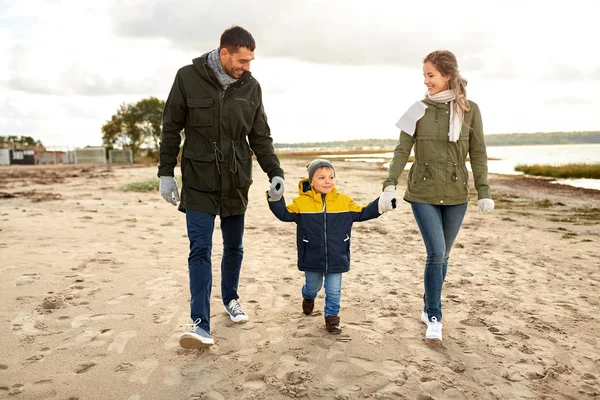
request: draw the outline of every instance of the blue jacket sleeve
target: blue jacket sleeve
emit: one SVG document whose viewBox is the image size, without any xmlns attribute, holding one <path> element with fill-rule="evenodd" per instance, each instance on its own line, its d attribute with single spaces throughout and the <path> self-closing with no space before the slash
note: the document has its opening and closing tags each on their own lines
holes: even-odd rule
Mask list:
<svg viewBox="0 0 600 400">
<path fill-rule="evenodd" d="M 359 222 L 366 221 L 372 219 L 377 218 L 381 215 L 378 210 L 378 202 L 379 198 L 378 198 L 371 202 L 359 212 L 352 213 L 354 222 Z"/>
<path fill-rule="evenodd" d="M 267 195 L 267 199 L 271 212 L 280 220 L 284 222 L 298 222 L 298 214 L 289 212 L 286 206 L 285 200 L 282 195 L 280 201 L 272 202 L 268 201 L 268 192 Z"/>
</svg>

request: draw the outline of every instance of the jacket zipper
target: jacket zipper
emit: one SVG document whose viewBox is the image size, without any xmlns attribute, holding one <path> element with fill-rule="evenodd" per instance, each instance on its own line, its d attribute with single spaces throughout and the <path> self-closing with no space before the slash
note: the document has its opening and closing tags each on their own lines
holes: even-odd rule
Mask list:
<svg viewBox="0 0 600 400">
<path fill-rule="evenodd" d="M 326 195 L 322 195 L 323 205 L 323 211 L 324 231 L 324 235 L 325 255 L 325 272 L 327 275 L 328 271 L 328 261 L 327 240 L 327 230 L 326 209 Z"/>
</svg>

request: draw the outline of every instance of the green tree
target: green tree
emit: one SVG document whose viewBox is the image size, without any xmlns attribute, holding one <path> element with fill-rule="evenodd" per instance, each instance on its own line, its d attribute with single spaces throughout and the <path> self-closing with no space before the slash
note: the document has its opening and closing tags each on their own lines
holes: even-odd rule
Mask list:
<svg viewBox="0 0 600 400">
<path fill-rule="evenodd" d="M 114 115 L 102 127 L 102 139 L 104 144 L 110 149 L 116 147 L 126 149 L 131 149 L 134 157 L 139 153 L 140 149 L 145 148 L 152 150 L 152 154 L 157 154 L 157 149 L 160 142 L 160 135 L 162 128 L 162 112 L 165 102 L 153 97 L 140 100 L 135 104 L 121 104 Z"/>
<path fill-rule="evenodd" d="M 0 136 L 0 148 L 12 145 L 13 141 L 18 148 L 32 146 L 43 147 L 41 140 L 36 140 L 32 137 L 28 136 L 20 136 L 10 135 L 8 136 Z"/>
</svg>

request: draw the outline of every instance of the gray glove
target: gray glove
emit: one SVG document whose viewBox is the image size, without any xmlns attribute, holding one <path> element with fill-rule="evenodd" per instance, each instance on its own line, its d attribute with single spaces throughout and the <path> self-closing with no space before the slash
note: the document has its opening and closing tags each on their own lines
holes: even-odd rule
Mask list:
<svg viewBox="0 0 600 400">
<path fill-rule="evenodd" d="M 271 179 L 271 183 L 270 187 L 268 191 L 268 196 L 270 201 L 278 201 L 282 196 L 285 190 L 284 179 L 279 176 L 275 176 Z"/>
<path fill-rule="evenodd" d="M 180 201 L 179 190 L 176 182 L 174 177 L 170 176 L 160 176 L 160 183 L 159 188 L 161 196 L 168 202 L 175 205 Z"/>
</svg>

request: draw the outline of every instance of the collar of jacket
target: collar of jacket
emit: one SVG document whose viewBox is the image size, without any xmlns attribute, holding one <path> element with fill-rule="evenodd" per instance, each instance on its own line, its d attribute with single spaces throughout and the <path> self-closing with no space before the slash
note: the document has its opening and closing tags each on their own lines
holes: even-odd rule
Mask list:
<svg viewBox="0 0 600 400">
<path fill-rule="evenodd" d="M 298 191 L 299 195 L 303 196 L 307 196 L 318 202 L 322 202 L 322 198 L 321 194 L 314 191 L 310 185 L 307 178 L 303 178 L 305 179 L 300 180 L 298 186 Z M 338 194 L 337 188 L 335 186 L 332 191 L 326 195 L 326 201 L 330 199 L 334 199 Z"/>
<path fill-rule="evenodd" d="M 450 104 L 448 103 L 441 103 L 433 101 L 428 98 L 426 98 L 422 100 L 422 102 L 429 106 L 435 107 L 441 109 L 449 110 Z"/>
<path fill-rule="evenodd" d="M 209 52 L 208 52 L 192 60 L 192 64 L 202 77 L 214 83 L 220 87 L 220 85 L 214 73 L 208 64 L 207 60 Z M 241 77 L 232 85 L 228 89 L 235 87 L 253 78 L 250 71 L 244 71 Z"/>
</svg>

